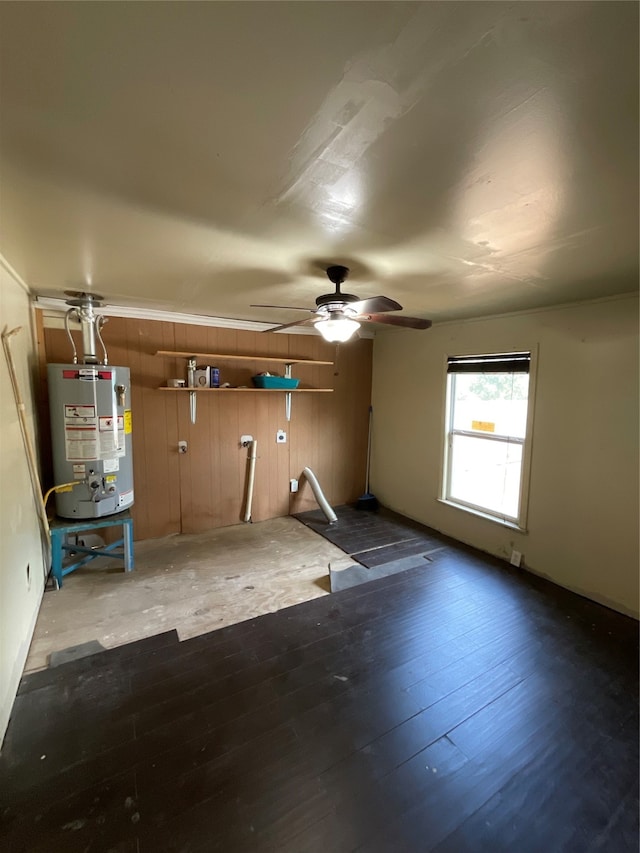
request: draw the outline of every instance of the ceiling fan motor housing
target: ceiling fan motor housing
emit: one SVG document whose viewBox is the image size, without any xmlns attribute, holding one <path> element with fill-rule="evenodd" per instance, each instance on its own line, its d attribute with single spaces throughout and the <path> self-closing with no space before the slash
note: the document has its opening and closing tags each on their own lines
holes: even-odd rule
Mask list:
<svg viewBox="0 0 640 853">
<path fill-rule="evenodd" d="M 336 289 L 334 293 L 322 295 L 316 298 L 315 302 L 318 307 L 324 307 L 331 311 L 336 310 L 345 303 L 359 301 L 360 297 L 352 294 L 342 293 L 340 290 L 340 286 L 346 279 L 349 273 L 349 268 L 339 265 L 332 265 L 327 268 L 326 273 L 330 281 L 335 285 Z M 335 303 L 334 307 L 330 303 Z"/>
<path fill-rule="evenodd" d="M 318 307 L 325 307 L 329 306 L 329 308 L 333 302 L 336 306 L 342 306 L 346 303 L 359 301 L 360 298 L 352 294 L 343 293 L 338 291 L 338 293 L 326 294 L 316 298 L 315 302 Z"/>
</svg>

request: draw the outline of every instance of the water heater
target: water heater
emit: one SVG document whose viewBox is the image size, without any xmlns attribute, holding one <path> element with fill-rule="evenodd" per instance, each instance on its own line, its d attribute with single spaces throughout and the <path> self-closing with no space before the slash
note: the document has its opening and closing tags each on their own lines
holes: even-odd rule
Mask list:
<svg viewBox="0 0 640 853">
<path fill-rule="evenodd" d="M 72 298 L 66 303 L 72 306 L 65 316 L 65 325 L 73 351 L 73 363 L 47 365 L 54 477 L 55 484 L 76 483 L 70 490 L 56 493 L 56 511 L 60 517 L 86 519 L 108 516 L 122 511 L 133 504 L 132 429 L 130 373 L 128 367 L 110 366 L 100 332 L 105 319 L 93 311 L 103 298 L 93 294 L 66 292 Z M 83 351 L 79 358 L 69 327 L 69 320 L 73 315 L 81 322 Z M 103 353 L 101 362 L 96 353 L 96 339 L 100 341 Z"/>
</svg>

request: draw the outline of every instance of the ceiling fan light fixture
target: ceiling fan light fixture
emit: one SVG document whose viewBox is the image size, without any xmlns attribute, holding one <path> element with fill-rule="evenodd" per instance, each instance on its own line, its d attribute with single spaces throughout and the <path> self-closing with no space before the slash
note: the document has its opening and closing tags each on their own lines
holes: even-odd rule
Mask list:
<svg viewBox="0 0 640 853">
<path fill-rule="evenodd" d="M 342 317 L 325 319 L 315 323 L 315 328 L 319 330 L 322 336 L 327 342 L 336 343 L 348 341 L 351 337 L 360 327 L 360 323 L 347 317 Z"/>
</svg>

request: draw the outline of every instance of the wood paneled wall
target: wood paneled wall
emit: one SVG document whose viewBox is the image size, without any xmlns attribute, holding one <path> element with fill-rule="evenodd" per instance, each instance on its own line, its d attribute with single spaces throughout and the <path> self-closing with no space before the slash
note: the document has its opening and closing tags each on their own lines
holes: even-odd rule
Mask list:
<svg viewBox="0 0 640 853">
<path fill-rule="evenodd" d="M 298 494 L 289 494 L 289 479 L 298 478 L 306 465 L 313 470 L 332 505 L 354 501 L 364 491 L 368 416 L 371 388 L 372 340 L 357 340 L 336 347 L 315 336 L 266 334 L 155 321 L 111 318 L 103 331 L 110 363 L 131 368 L 135 502 L 133 512 L 136 540 L 183 532 L 197 532 L 241 522 L 244 510 L 248 451 L 239 445 L 240 434 L 250 434 L 259 441 L 252 518 L 257 521 L 317 507 L 309 486 L 302 480 Z M 157 350 L 284 356 L 334 361 L 334 366 L 293 366 L 293 375 L 301 379 L 300 387 L 334 387 L 334 393 L 292 395 L 292 419 L 286 422 L 284 394 L 198 393 L 196 425 L 190 423 L 189 394 L 158 391 L 168 378 L 186 377 L 186 359 L 155 356 Z M 43 335 L 46 362 L 70 362 L 71 354 L 65 331 L 57 328 L 45 328 Z M 219 362 L 221 382 L 251 385 L 250 376 L 268 367 L 257 361 L 242 365 Z M 47 433 L 46 380 L 43 376 L 43 433 Z M 276 444 L 276 430 L 287 430 L 287 444 Z M 188 441 L 188 454 L 178 454 L 178 440 Z M 271 372 L 283 373 L 285 365 L 272 365 Z"/>
</svg>

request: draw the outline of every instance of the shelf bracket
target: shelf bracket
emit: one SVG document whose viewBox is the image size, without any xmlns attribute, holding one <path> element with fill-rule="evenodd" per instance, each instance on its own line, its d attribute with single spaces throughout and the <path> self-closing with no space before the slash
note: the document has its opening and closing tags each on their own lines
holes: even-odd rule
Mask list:
<svg viewBox="0 0 640 853">
<path fill-rule="evenodd" d="M 195 357 L 190 357 L 188 360 L 188 385 L 193 388 L 195 385 L 195 379 L 196 361 Z M 190 399 L 190 419 L 192 424 L 196 423 L 196 391 L 191 391 L 189 395 Z"/>
<path fill-rule="evenodd" d="M 291 417 L 291 393 L 287 392 L 285 396 L 285 413 L 286 421 L 290 423 Z M 292 363 L 285 363 L 285 378 L 292 378 Z"/>
</svg>

